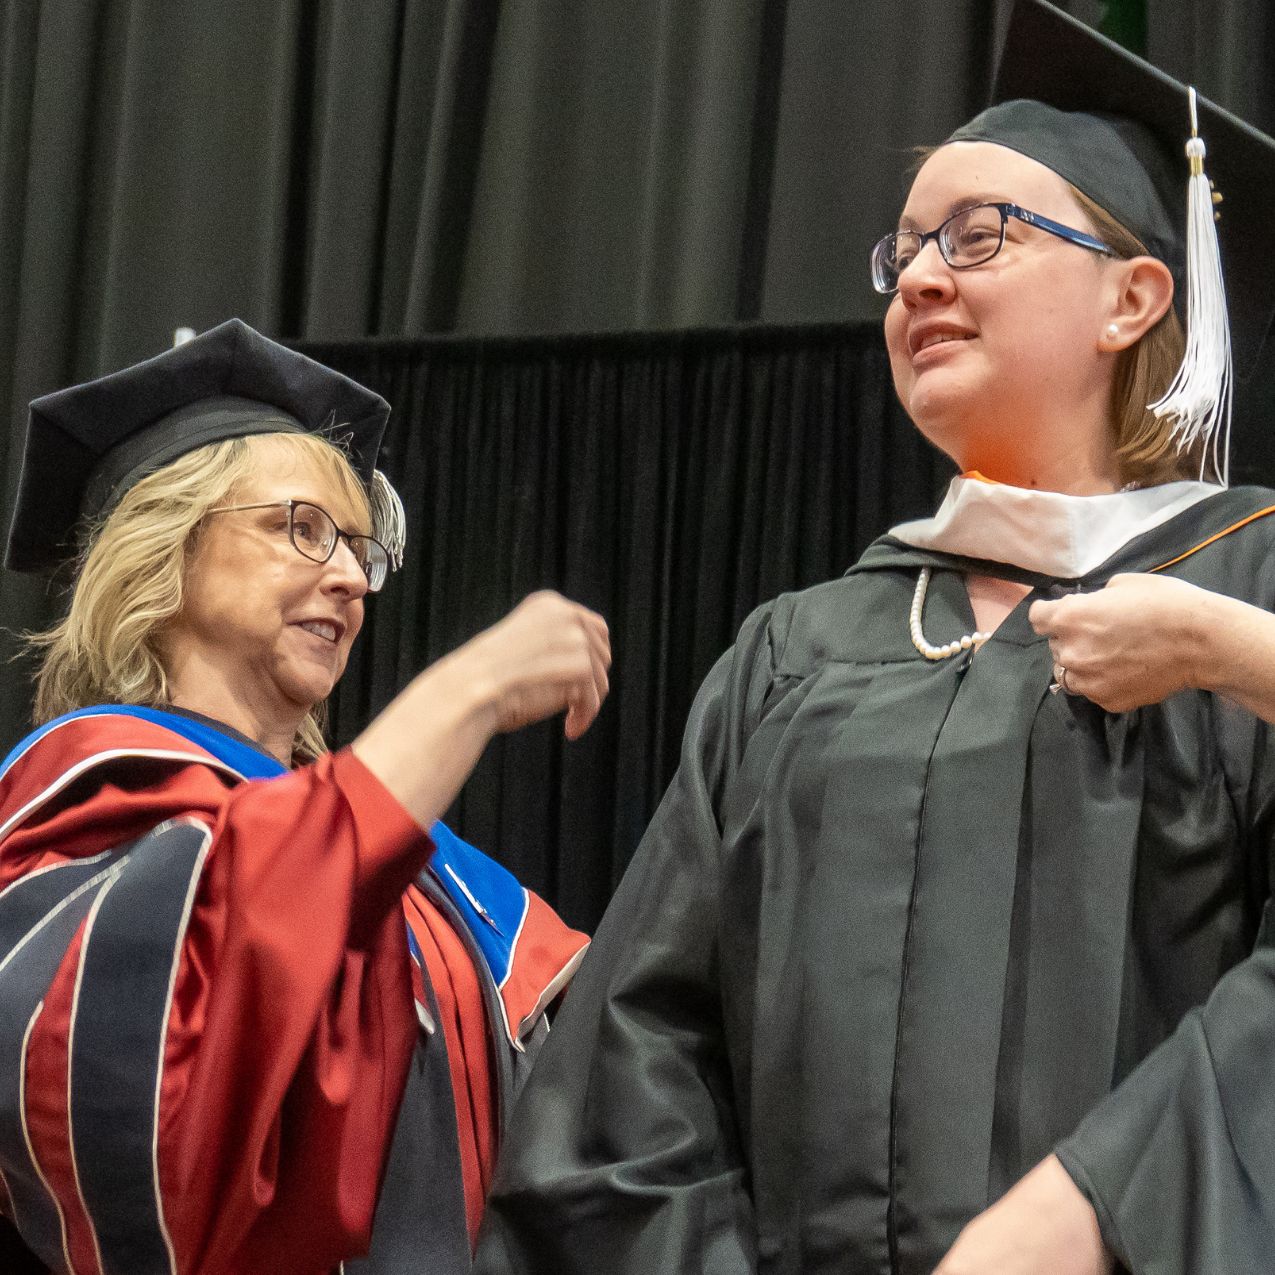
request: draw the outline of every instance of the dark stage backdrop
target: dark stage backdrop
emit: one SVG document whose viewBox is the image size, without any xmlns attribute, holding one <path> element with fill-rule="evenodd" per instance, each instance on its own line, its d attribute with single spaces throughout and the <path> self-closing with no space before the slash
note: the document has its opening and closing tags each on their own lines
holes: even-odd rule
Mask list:
<svg viewBox="0 0 1275 1275">
<path fill-rule="evenodd" d="M 875 327 L 849 326 L 505 340 L 449 340 L 305 346 L 305 350 L 382 392 L 394 405 L 385 464 L 408 503 L 409 562 L 369 607 L 367 627 L 333 705 L 334 738 L 346 741 L 413 673 L 539 588 L 554 587 L 604 613 L 611 626 L 615 663 L 611 695 L 597 724 L 581 742 L 566 744 L 558 722 L 510 736 L 490 749 L 453 813 L 457 829 L 504 860 L 578 926 L 593 927 L 676 765 L 684 720 L 696 687 L 753 606 L 781 591 L 836 576 L 889 524 L 929 509 L 949 466 L 916 435 L 897 407 Z"/>
<path fill-rule="evenodd" d="M 0 0 L 0 406 L 8 425 L 0 430 L 1 518 L 6 524 L 25 405 L 32 397 L 158 352 L 182 324 L 201 329 L 236 314 L 273 337 L 333 340 L 455 331 L 494 334 L 673 328 L 758 320 L 770 323 L 867 321 L 877 312 L 864 264 L 868 247 L 896 218 L 914 145 L 936 143 L 984 102 L 1010 0 L 217 0 Z M 1275 6 L 1268 0 L 1062 0 L 1073 14 L 1143 46 L 1153 59 L 1269 132 L 1275 130 Z M 23 609 L 33 592 L 10 581 L 0 585 L 0 610 Z"/>
</svg>

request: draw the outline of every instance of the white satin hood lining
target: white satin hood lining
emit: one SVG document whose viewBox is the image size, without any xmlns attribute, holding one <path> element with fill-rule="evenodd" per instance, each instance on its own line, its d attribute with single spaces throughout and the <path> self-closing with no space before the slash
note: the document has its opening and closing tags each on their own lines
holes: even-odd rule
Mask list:
<svg viewBox="0 0 1275 1275">
<path fill-rule="evenodd" d="M 1085 496 L 1019 488 L 972 478 L 954 477 L 939 509 L 933 517 L 907 522 L 892 528 L 889 535 L 911 546 L 1012 565 L 1049 576 L 1072 578 L 1088 575 L 1130 541 L 1225 488 L 1201 481 L 1179 481 L 1127 492 Z"/>
</svg>

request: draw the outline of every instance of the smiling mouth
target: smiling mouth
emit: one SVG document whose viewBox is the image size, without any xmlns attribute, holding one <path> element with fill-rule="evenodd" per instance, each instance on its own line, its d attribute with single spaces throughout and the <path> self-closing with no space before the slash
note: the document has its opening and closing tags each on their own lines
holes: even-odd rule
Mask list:
<svg viewBox="0 0 1275 1275">
<path fill-rule="evenodd" d="M 339 635 L 338 628 L 334 623 L 322 621 L 307 621 L 298 623 L 298 627 L 333 644 L 337 642 Z"/>
<path fill-rule="evenodd" d="M 913 356 L 918 355 L 926 350 L 944 344 L 972 340 L 972 334 L 951 332 L 936 332 L 924 336 L 913 351 Z"/>
</svg>

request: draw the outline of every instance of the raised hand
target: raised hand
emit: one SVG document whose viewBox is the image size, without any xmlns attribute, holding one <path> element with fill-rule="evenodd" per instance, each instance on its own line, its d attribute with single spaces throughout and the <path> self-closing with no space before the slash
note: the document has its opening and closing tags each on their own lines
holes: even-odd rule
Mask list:
<svg viewBox="0 0 1275 1275">
<path fill-rule="evenodd" d="M 504 619 L 419 674 L 353 742 L 353 751 L 424 829 L 443 815 L 495 733 L 510 731 L 566 710 L 565 735 L 576 740 L 592 723 L 609 688 L 610 646 L 606 623 L 599 615 L 550 591 L 531 595 Z"/>
<path fill-rule="evenodd" d="M 601 616 L 548 590 L 531 595 L 502 620 L 457 651 L 452 658 L 465 666 L 477 685 L 489 694 L 495 732 L 509 732 L 566 709 L 565 733 L 570 740 L 580 737 L 594 720 L 609 689 L 608 671 L 611 661 L 608 627 Z"/>
</svg>

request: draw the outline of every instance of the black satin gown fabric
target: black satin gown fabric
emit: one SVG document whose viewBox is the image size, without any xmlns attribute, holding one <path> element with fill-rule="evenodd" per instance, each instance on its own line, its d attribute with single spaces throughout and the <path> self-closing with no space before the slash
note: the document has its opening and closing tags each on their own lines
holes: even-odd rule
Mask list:
<svg viewBox="0 0 1275 1275">
<path fill-rule="evenodd" d="M 1275 492 L 1240 488 L 1210 498 L 1128 545 L 1089 578 L 1062 582 L 879 540 L 844 579 L 778 599 L 753 615 L 702 687 L 687 728 L 681 766 L 603 923 L 512 1121 L 476 1267 L 484 1275 L 740 1275 L 928 1275 L 966 1222 L 1052 1150 L 1096 1205 L 1107 1241 L 1132 1272 L 1269 1272 L 1275 1253 L 1275 959 L 1266 928 L 1275 766 L 1270 727 L 1207 692 L 1189 692 L 1123 715 L 1050 691 L 1051 655 L 1026 621 L 1029 602 L 1061 587 L 1097 588 L 1115 572 L 1153 569 L 1275 501 Z M 978 653 L 928 663 L 909 642 L 907 616 L 921 565 L 935 569 L 923 617 L 928 638 L 941 643 L 975 628 L 961 572 L 971 568 L 1028 580 L 1035 587 Z M 1261 517 L 1191 555 L 1165 573 L 1270 608 L 1275 602 L 1275 517 Z"/>
</svg>

